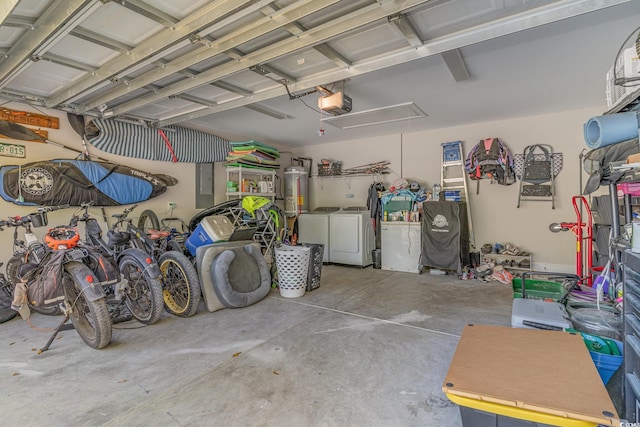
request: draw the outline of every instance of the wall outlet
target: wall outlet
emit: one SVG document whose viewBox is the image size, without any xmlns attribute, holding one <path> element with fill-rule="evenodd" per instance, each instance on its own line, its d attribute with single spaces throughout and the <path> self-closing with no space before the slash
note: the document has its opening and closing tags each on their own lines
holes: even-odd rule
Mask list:
<svg viewBox="0 0 640 427">
<path fill-rule="evenodd" d="M 175 202 L 169 202 L 168 204 L 168 208 L 171 209 L 177 208 L 175 207 L 177 206 Z"/>
<path fill-rule="evenodd" d="M 354 198 L 354 194 L 353 193 L 349 193 L 344 196 L 347 198 L 352 198 L 350 199 Z"/>
</svg>

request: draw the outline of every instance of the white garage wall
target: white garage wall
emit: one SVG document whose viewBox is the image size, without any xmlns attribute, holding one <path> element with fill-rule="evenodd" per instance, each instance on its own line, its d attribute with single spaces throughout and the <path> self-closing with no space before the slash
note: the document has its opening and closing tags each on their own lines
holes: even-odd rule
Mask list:
<svg viewBox="0 0 640 427">
<path fill-rule="evenodd" d="M 153 173 L 162 173 L 170 175 L 178 179 L 178 185 L 168 188 L 166 193 L 153 199 L 139 204 L 132 214 L 135 219 L 144 209 L 153 209 L 159 217 L 168 216 L 168 202 L 175 202 L 177 207 L 174 211 L 174 215 L 187 220 L 194 214 L 195 194 L 195 165 L 188 163 L 182 163 L 160 162 L 129 158 L 105 153 L 89 145 L 89 153 L 110 161 Z M 0 157 L 0 165 L 14 165 L 59 158 L 76 158 L 76 153 L 53 145 L 26 141 L 7 140 L 8 142 L 24 145 L 26 149 L 27 157 L 23 159 L 19 158 Z M 79 150 L 83 149 L 81 139 L 70 126 L 65 114 L 58 111 L 41 109 L 39 111 L 23 104 L 4 104 L 6 108 L 37 113 L 42 113 L 60 118 L 60 129 L 46 129 L 49 133 L 49 139 Z M 10 216 L 22 216 L 34 211 L 34 207 L 19 206 L 0 199 L 0 219 L 4 219 Z M 6 262 L 12 254 L 13 230 L 6 228 L 0 235 L 0 262 Z M 67 224 L 75 208 L 71 208 L 49 213 L 49 226 Z M 108 217 L 123 210 L 125 206 L 105 208 Z M 100 208 L 94 208 L 90 211 L 97 218 L 102 218 Z M 41 237 L 45 234 L 46 229 L 35 229 L 36 234 Z M 22 228 L 18 234 L 22 236 Z M 0 270 L 5 271 L 3 266 Z M 102 227 L 106 229 L 103 222 Z"/>
<path fill-rule="evenodd" d="M 463 140 L 465 153 L 483 137 L 499 136 L 516 153 L 521 153 L 526 145 L 538 143 L 551 144 L 557 152 L 564 154 L 564 167 L 557 180 L 556 210 L 552 210 L 550 203 L 524 202 L 520 209 L 516 209 L 518 184 L 507 187 L 481 181 L 479 195 L 475 195 L 475 182 L 470 182 L 471 202 L 477 247 L 486 242 L 510 242 L 534 253 L 534 268 L 555 271 L 574 272 L 575 240 L 571 233 L 551 233 L 547 228 L 551 222 L 576 221 L 570 198 L 579 192 L 578 154 L 585 146 L 582 134 L 582 125 L 589 118 L 602 112 L 600 107 L 547 115 L 476 124 L 424 132 L 407 133 L 338 143 L 314 145 L 292 151 L 294 156 L 312 157 L 314 162 L 314 176 L 310 181 L 310 208 L 321 206 L 362 206 L 366 204 L 367 190 L 372 181 L 372 177 L 355 177 L 317 178 L 315 164 L 324 158 L 343 161 L 345 168 L 388 159 L 392 174 L 381 177 L 388 186 L 400 176 L 429 187 L 440 179 L 441 142 Z M 140 204 L 134 213 L 139 214 L 144 209 L 153 209 L 160 217 L 168 215 L 168 202 L 175 202 L 177 206 L 174 215 L 187 220 L 195 213 L 195 165 L 187 163 L 156 162 L 111 155 L 90 147 L 90 153 L 112 161 L 154 173 L 166 173 L 178 179 L 180 184 L 169 188 L 165 194 Z M 0 164 L 19 164 L 46 159 L 76 157 L 73 152 L 52 145 L 21 141 L 14 142 L 27 146 L 27 159 L 0 157 Z M 61 130 L 49 130 L 50 139 L 81 150 L 81 140 L 68 123 L 65 115 L 55 111 L 41 110 L 60 119 Z M 215 164 L 215 204 L 227 200 L 224 194 L 226 177 L 223 164 Z M 29 214 L 33 209 L 0 200 L 0 218 Z M 0 233 L 0 261 L 6 261 L 11 255 L 12 234 L 10 229 Z M 72 209 L 50 214 L 50 226 L 68 222 Z M 7 108 L 39 112 L 21 104 L 7 104 Z M 120 207 L 105 208 L 108 216 L 121 211 Z M 290 155 L 284 153 L 280 163 L 288 167 Z M 99 208 L 92 211 L 96 217 L 100 216 Z M 45 230 L 38 230 L 40 236 Z"/>
<path fill-rule="evenodd" d="M 499 137 L 515 154 L 522 153 L 527 145 L 539 143 L 549 144 L 564 156 L 564 166 L 556 181 L 556 208 L 552 210 L 550 202 L 524 202 L 517 208 L 518 183 L 511 186 L 492 185 L 488 180 L 480 181 L 480 195 L 475 195 L 476 181 L 469 181 L 471 205 L 477 249 L 484 243 L 510 242 L 533 253 L 534 268 L 550 271 L 575 272 L 575 239 L 572 233 L 553 233 L 548 230 L 549 223 L 577 220 L 570 198 L 579 193 L 579 153 L 585 146 L 581 127 L 590 117 L 601 114 L 602 110 L 593 108 L 547 115 L 484 123 L 435 130 L 336 143 L 310 146 L 296 151 L 296 155 L 312 157 L 316 163 L 322 158 L 343 160 L 345 169 L 376 161 L 389 160 L 394 173 L 383 178 L 387 186 L 401 175 L 409 181 L 414 180 L 429 187 L 440 180 L 442 150 L 440 144 L 444 142 L 462 140 L 465 153 L 484 137 Z M 366 204 L 367 190 L 372 181 L 372 177 L 348 178 L 314 178 L 310 185 L 311 208 L 322 206 L 346 206 Z"/>
</svg>

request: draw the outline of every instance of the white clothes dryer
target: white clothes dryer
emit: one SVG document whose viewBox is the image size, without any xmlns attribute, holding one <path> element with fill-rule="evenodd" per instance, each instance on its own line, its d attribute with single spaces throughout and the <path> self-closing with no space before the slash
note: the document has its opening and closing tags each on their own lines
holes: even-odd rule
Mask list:
<svg viewBox="0 0 640 427">
<path fill-rule="evenodd" d="M 365 208 L 353 207 L 355 208 L 345 208 L 339 211 L 333 213 L 329 216 L 330 228 L 329 262 L 334 263 L 360 266 L 365 267 L 372 264 L 372 252 L 375 248 L 375 238 L 373 228 L 371 222 L 370 211 Z"/>
</svg>

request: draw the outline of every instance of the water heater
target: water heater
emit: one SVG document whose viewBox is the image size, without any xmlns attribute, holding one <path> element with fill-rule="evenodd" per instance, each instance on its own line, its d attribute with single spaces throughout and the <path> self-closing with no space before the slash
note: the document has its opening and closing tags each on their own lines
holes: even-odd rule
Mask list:
<svg viewBox="0 0 640 427">
<path fill-rule="evenodd" d="M 284 174 L 285 196 L 285 201 L 284 205 L 285 209 L 285 214 L 290 215 L 295 215 L 308 212 L 308 173 L 304 167 L 298 166 L 292 166 L 285 169 Z"/>
</svg>

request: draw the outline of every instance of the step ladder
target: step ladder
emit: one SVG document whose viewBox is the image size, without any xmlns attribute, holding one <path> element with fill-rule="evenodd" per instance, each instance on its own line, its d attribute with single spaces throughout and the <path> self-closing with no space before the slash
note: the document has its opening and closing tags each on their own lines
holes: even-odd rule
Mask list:
<svg viewBox="0 0 640 427">
<path fill-rule="evenodd" d="M 441 174 L 441 191 L 445 192 L 450 191 L 457 191 L 460 195 L 460 201 L 464 201 L 466 206 L 466 210 L 469 226 L 469 237 L 470 245 L 475 249 L 475 238 L 473 228 L 470 205 L 469 201 L 465 167 L 465 158 L 462 151 L 462 141 L 452 141 L 454 142 L 441 143 L 443 151 Z"/>
</svg>

